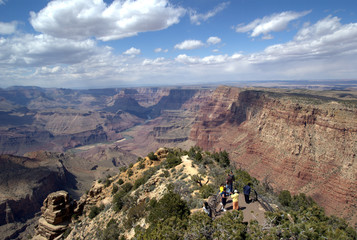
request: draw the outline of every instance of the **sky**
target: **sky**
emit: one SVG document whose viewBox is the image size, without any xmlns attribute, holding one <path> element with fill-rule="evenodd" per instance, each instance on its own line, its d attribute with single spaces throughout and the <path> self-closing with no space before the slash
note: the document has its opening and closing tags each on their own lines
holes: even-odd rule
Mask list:
<svg viewBox="0 0 357 240">
<path fill-rule="evenodd" d="M 357 0 L 153 0 L 0 0 L 0 87 L 5 88 L 11 86 L 28 86 L 74 88 L 94 88 L 202 84 L 245 81 L 268 80 L 296 80 L 357 79 Z"/>
</svg>

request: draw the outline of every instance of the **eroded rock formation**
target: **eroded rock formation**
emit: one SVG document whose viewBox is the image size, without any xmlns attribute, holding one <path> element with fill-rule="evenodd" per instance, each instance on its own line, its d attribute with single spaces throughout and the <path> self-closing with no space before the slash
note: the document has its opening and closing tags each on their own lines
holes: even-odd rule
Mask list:
<svg viewBox="0 0 357 240">
<path fill-rule="evenodd" d="M 49 194 L 48 196 L 44 201 L 41 210 L 42 214 L 39 220 L 38 225 L 36 229 L 36 234 L 33 240 L 48 239 L 46 240 L 58 239 L 65 231 L 68 227 L 72 216 L 75 212 L 75 209 L 77 205 L 76 201 L 72 200 L 67 192 L 63 191 L 59 191 Z"/>
</svg>

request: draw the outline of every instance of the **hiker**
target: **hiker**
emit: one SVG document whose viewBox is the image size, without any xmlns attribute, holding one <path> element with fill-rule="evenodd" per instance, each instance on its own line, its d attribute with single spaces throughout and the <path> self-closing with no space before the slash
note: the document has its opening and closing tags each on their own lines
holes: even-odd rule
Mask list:
<svg viewBox="0 0 357 240">
<path fill-rule="evenodd" d="M 226 211 L 225 207 L 227 202 L 227 199 L 229 195 L 226 190 L 226 187 L 224 187 L 223 190 L 220 195 L 221 195 L 221 203 L 222 207 L 221 210 Z"/>
<path fill-rule="evenodd" d="M 232 200 L 233 204 L 233 210 L 239 210 L 238 199 L 239 199 L 239 195 L 238 190 L 234 190 L 234 194 L 231 195 Z"/>
<path fill-rule="evenodd" d="M 233 190 L 233 181 L 232 177 L 228 172 L 227 175 L 226 182 L 227 186 L 226 184 L 228 192 L 229 193 L 231 193 Z"/>
<path fill-rule="evenodd" d="M 230 175 L 232 179 L 232 183 L 231 187 L 232 186 L 231 190 L 233 193 L 233 189 L 235 178 L 235 177 L 232 170 L 231 169 Z"/>
<path fill-rule="evenodd" d="M 245 201 L 248 205 L 250 202 L 249 197 L 251 190 L 251 185 L 253 184 L 249 183 L 247 185 L 243 187 L 243 191 L 245 199 Z"/>
<path fill-rule="evenodd" d="M 204 212 L 207 214 L 208 214 L 209 217 L 212 218 L 212 210 L 208 203 L 206 202 L 204 202 L 203 207 Z"/>
</svg>

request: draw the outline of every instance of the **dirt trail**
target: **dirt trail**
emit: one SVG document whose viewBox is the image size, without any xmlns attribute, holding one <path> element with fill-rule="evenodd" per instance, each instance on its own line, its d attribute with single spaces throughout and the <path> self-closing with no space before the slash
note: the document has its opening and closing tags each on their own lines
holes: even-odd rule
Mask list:
<svg viewBox="0 0 357 240">
<path fill-rule="evenodd" d="M 245 203 L 244 194 L 240 193 L 242 194 L 239 194 L 239 208 L 243 213 L 244 218 L 244 222 L 248 222 L 252 220 L 257 220 L 260 225 L 264 225 L 265 223 L 265 214 L 264 216 L 265 211 L 264 209 L 259 202 L 255 201 L 255 202 L 248 203 L 250 204 Z M 228 213 L 228 211 L 232 211 L 233 209 L 232 201 L 230 197 L 229 197 L 227 201 L 226 209 Z M 219 211 L 219 215 L 217 217 L 223 216 L 224 212 L 219 210 L 221 206 L 222 205 L 218 204 L 216 210 Z"/>
</svg>

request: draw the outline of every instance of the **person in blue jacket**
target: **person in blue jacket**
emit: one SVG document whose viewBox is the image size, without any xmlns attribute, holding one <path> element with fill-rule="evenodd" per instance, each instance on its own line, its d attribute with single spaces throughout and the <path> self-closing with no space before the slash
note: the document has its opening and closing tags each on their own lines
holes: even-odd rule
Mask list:
<svg viewBox="0 0 357 240">
<path fill-rule="evenodd" d="M 251 185 L 253 184 L 249 183 L 247 185 L 243 187 L 243 191 L 245 199 L 245 202 L 248 204 L 251 202 L 249 198 L 251 190 Z"/>
</svg>

